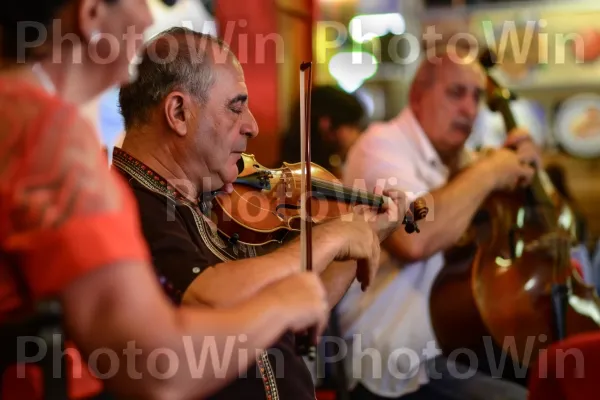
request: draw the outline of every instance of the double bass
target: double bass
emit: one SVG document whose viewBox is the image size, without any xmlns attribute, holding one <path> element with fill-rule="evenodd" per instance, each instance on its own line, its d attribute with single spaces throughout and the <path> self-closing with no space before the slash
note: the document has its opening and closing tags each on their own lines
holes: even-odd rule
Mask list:
<svg viewBox="0 0 600 400">
<path fill-rule="evenodd" d="M 445 264 L 432 286 L 429 302 L 432 326 L 442 353 L 489 373 L 498 374 L 524 384 L 528 368 L 548 345 L 569 335 L 600 329 L 600 301 L 594 288 L 586 284 L 571 264 L 571 248 L 577 241 L 576 220 L 572 206 L 555 188 L 543 169 L 538 168 L 530 186 L 513 191 L 492 193 L 481 206 L 467 231 L 456 245 L 445 253 Z M 488 49 L 479 59 L 487 73 L 486 96 L 489 109 L 501 115 L 507 132 L 517 126 L 509 104 L 516 97 L 506 88 L 501 86 L 489 73 L 494 64 L 494 55 Z M 500 370 L 501 358 L 512 361 L 515 371 Z M 519 374 L 515 369 L 520 369 L 525 374 Z"/>
</svg>

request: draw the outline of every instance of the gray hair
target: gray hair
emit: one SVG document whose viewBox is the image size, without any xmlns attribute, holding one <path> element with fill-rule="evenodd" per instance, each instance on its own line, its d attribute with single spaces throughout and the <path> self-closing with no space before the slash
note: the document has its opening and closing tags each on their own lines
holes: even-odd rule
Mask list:
<svg viewBox="0 0 600 400">
<path fill-rule="evenodd" d="M 223 41 L 213 36 L 182 27 L 174 27 L 159 33 L 146 44 L 140 57 L 135 80 L 121 88 L 119 95 L 119 101 L 120 111 L 124 119 L 126 129 L 148 123 L 151 110 L 160 104 L 168 94 L 175 90 L 179 90 L 189 93 L 202 103 L 207 101 L 209 91 L 214 83 L 214 74 L 213 65 L 216 56 L 208 54 L 213 50 L 212 44 L 216 44 L 218 49 L 229 54 L 229 48 Z"/>
</svg>

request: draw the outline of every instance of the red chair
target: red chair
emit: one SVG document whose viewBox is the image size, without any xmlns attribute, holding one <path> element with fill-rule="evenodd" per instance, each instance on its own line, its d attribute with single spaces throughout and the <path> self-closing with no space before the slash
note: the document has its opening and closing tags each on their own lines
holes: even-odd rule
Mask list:
<svg viewBox="0 0 600 400">
<path fill-rule="evenodd" d="M 529 377 L 529 400 L 588 400 L 600 398 L 600 331 L 573 336 L 550 346 L 546 354 L 542 354 L 533 368 Z"/>
</svg>

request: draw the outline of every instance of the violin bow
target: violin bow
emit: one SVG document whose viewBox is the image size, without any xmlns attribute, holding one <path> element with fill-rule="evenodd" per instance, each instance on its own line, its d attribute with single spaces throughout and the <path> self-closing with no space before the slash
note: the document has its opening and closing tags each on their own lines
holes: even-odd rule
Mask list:
<svg viewBox="0 0 600 400">
<path fill-rule="evenodd" d="M 311 165 L 311 147 L 310 138 L 311 134 L 310 123 L 311 98 L 312 82 L 312 62 L 303 62 L 300 66 L 300 122 L 301 130 L 300 134 L 301 140 L 301 219 L 301 265 L 303 271 L 312 271 L 312 213 L 310 197 L 312 188 Z M 296 335 L 296 350 L 299 356 L 307 356 L 312 362 L 316 356 L 316 327 L 311 327 L 305 332 Z"/>
</svg>

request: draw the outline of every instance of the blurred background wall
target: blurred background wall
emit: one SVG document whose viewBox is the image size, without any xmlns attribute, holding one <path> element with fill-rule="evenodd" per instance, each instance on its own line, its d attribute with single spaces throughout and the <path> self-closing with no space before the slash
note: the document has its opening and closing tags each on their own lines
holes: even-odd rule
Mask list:
<svg viewBox="0 0 600 400">
<path fill-rule="evenodd" d="M 170 8 L 158 0 L 150 0 L 156 21 L 146 37 L 174 25 L 183 25 L 217 34 L 231 45 L 243 65 L 250 94 L 250 106 L 261 128 L 258 138 L 250 143 L 248 151 L 266 166 L 277 167 L 280 160 L 279 150 L 283 133 L 288 126 L 290 110 L 298 100 L 299 65 L 303 61 L 313 61 L 314 83 L 335 85 L 358 96 L 366 107 L 371 121 L 393 118 L 405 105 L 410 81 L 421 58 L 424 34 L 433 30 L 446 41 L 460 33 L 476 39 L 479 46 L 492 46 L 502 54 L 494 76 L 519 96 L 513 107 L 519 123 L 528 127 L 544 151 L 547 162 L 563 166 L 567 185 L 590 223 L 594 237 L 600 236 L 600 186 L 597 179 L 600 168 L 600 46 L 600 2 L 589 0 L 538 1 L 444 0 L 182 0 Z M 106 93 L 87 111 L 100 130 L 103 141 L 110 149 L 122 131 L 122 122 L 118 113 L 115 89 Z M 499 116 L 491 113 L 483 106 L 470 146 L 477 146 L 501 143 L 505 134 Z"/>
</svg>

